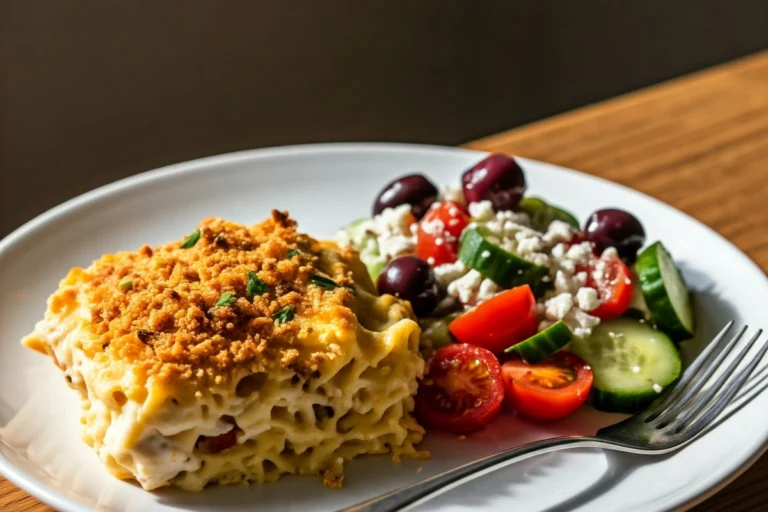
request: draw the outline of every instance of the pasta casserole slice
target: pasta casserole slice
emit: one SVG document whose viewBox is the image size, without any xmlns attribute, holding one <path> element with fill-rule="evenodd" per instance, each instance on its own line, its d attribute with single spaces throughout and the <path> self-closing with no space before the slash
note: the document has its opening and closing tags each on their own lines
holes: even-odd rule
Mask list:
<svg viewBox="0 0 768 512">
<path fill-rule="evenodd" d="M 420 331 L 408 303 L 387 295 L 379 297 L 356 252 L 297 232 L 296 223 L 285 213 L 273 211 L 271 218 L 255 226 L 244 226 L 216 218 L 206 219 L 185 240 L 158 247 L 105 255 L 85 269 L 72 269 L 49 300 L 45 317 L 22 342 L 27 346 L 50 356 L 82 399 L 83 438 L 117 478 L 136 479 L 147 491 L 169 485 L 196 492 L 209 483 L 272 482 L 284 474 L 320 474 L 331 488 L 341 486 L 343 462 L 359 455 L 391 453 L 394 458 L 426 456 L 415 448 L 425 432 L 412 416 L 417 382 L 425 366 L 418 349 Z"/>
</svg>

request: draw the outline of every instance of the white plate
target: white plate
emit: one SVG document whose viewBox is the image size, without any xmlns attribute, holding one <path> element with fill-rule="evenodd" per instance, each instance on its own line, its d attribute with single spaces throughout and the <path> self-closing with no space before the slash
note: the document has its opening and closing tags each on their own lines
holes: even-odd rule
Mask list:
<svg viewBox="0 0 768 512">
<path fill-rule="evenodd" d="M 86 266 L 100 254 L 178 239 L 205 217 L 215 215 L 245 223 L 260 221 L 273 207 L 289 210 L 299 221 L 302 229 L 318 237 L 330 237 L 340 225 L 367 214 L 376 191 L 389 179 L 418 169 L 440 183 L 457 183 L 461 172 L 480 159 L 483 154 L 459 149 L 401 145 L 347 144 L 280 148 L 231 154 L 180 164 L 124 180 L 79 197 L 42 215 L 0 242 L 0 472 L 16 484 L 61 511 L 115 510 L 126 511 L 337 509 L 499 449 L 552 435 L 593 433 L 596 428 L 617 419 L 586 408 L 564 422 L 536 425 L 507 414 L 463 442 L 450 435 L 429 433 L 426 443 L 434 459 L 395 466 L 385 457 L 369 458 L 348 464 L 344 490 L 325 490 L 316 477 L 287 477 L 273 485 L 206 489 L 201 495 L 167 491 L 147 493 L 134 484 L 111 478 L 91 451 L 79 440 L 77 399 L 50 360 L 19 346 L 19 340 L 43 314 L 46 299 L 71 266 Z M 423 506 L 422 510 L 623 510 L 659 510 L 692 504 L 715 491 L 739 473 L 763 451 L 768 439 L 768 393 L 761 393 L 705 437 L 672 456 L 652 458 L 588 450 L 557 453 L 524 461 L 457 488 Z M 682 265 L 687 279 L 697 291 L 699 333 L 705 338 L 730 318 L 756 325 L 765 321 L 768 287 L 765 275 L 750 260 L 717 234 L 685 215 L 647 196 L 605 181 L 543 163 L 522 160 L 531 192 L 564 206 L 582 219 L 597 207 L 619 206 L 633 212 L 643 221 L 650 241 L 661 238 Z M 686 344 L 686 352 L 696 352 L 696 342 Z M 758 375 L 767 375 L 765 363 Z"/>
</svg>

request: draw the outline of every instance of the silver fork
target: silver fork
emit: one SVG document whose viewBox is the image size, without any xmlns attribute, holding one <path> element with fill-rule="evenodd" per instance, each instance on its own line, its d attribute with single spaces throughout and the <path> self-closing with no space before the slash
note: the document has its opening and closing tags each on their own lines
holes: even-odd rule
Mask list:
<svg viewBox="0 0 768 512">
<path fill-rule="evenodd" d="M 763 343 L 752 360 L 738 374 L 736 371 L 745 357 L 761 336 L 762 330 L 758 331 L 733 358 L 726 368 L 724 363 L 747 330 L 747 325 L 730 338 L 728 333 L 733 325 L 733 320 L 724 327 L 675 384 L 671 386 L 647 409 L 619 423 L 599 430 L 595 436 L 560 437 L 534 442 L 486 457 L 342 510 L 339 512 L 392 512 L 420 504 L 443 492 L 495 470 L 536 455 L 572 448 L 600 448 L 639 454 L 658 455 L 674 451 L 688 444 L 699 434 L 723 411 L 750 376 L 768 350 L 768 343 Z M 714 376 L 718 369 L 725 367 L 720 375 Z"/>
</svg>

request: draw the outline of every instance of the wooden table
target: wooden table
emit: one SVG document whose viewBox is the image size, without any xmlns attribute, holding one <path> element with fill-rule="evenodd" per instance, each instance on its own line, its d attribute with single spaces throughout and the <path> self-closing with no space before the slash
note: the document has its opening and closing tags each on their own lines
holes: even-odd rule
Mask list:
<svg viewBox="0 0 768 512">
<path fill-rule="evenodd" d="M 759 264 L 764 270 L 768 270 L 768 51 L 728 64 L 467 144 L 471 148 L 508 153 L 554 163 L 588 172 L 631 187 L 656 197 L 690 214 L 727 237 Z M 755 511 L 768 509 L 768 459 L 767 455 L 725 489 L 695 509 L 703 511 Z M 50 509 L 0 477 L 0 512 L 42 512 Z"/>
</svg>

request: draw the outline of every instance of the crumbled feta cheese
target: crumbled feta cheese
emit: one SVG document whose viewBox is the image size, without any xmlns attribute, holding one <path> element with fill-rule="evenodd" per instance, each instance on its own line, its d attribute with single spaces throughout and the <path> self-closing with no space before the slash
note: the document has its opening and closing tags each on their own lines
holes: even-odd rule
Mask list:
<svg viewBox="0 0 768 512">
<path fill-rule="evenodd" d="M 546 232 L 543 237 L 545 242 L 549 244 L 554 244 L 558 242 L 565 242 L 569 240 L 573 237 L 574 231 L 572 227 L 568 223 L 554 219 L 549 225 Z"/>
<path fill-rule="evenodd" d="M 357 237 L 351 240 L 348 234 L 338 234 L 337 239 L 341 245 L 355 245 L 362 251 L 379 254 L 388 259 L 407 252 L 412 252 L 415 247 L 415 237 L 412 231 L 412 222 L 413 218 L 410 205 L 406 204 L 393 208 L 387 208 L 373 218 L 362 222 L 356 227 Z"/>
<path fill-rule="evenodd" d="M 454 297 L 467 307 L 471 307 L 491 298 L 501 290 L 499 286 L 489 279 L 485 279 L 480 273 L 475 270 L 470 270 L 467 274 L 449 283 L 447 289 L 448 295 Z"/>
<path fill-rule="evenodd" d="M 476 296 L 476 303 L 483 302 L 491 298 L 501 291 L 501 289 L 496 283 L 489 279 L 484 279 L 481 283 Z"/>
<path fill-rule="evenodd" d="M 403 235 L 410 234 L 410 228 L 413 217 L 411 213 L 411 206 L 407 204 L 403 204 L 393 208 L 387 208 L 373 218 L 374 232 L 380 235 L 389 234 L 399 234 Z"/>
<path fill-rule="evenodd" d="M 476 220 L 482 222 L 488 221 L 493 219 L 495 215 L 493 207 L 491 202 L 486 200 L 487 201 L 474 202 L 469 204 L 468 209 L 471 217 Z"/>
<path fill-rule="evenodd" d="M 564 257 L 567 251 L 567 246 L 563 243 L 559 243 L 552 248 L 551 253 L 552 257 L 558 259 L 560 259 Z"/>
<path fill-rule="evenodd" d="M 459 279 L 455 280 L 448 285 L 447 290 L 448 295 L 455 297 L 464 304 L 468 304 L 472 303 L 475 296 L 480 285 L 483 280 L 483 277 L 480 273 L 473 269 Z"/>
<path fill-rule="evenodd" d="M 383 236 L 379 238 L 379 250 L 382 257 L 389 259 L 404 253 L 413 251 L 414 243 L 411 237 L 402 235 L 393 235 L 391 236 Z"/>
<path fill-rule="evenodd" d="M 557 270 L 555 275 L 554 284 L 556 294 L 568 293 L 572 293 L 574 287 L 570 278 L 566 273 L 561 270 Z"/>
<path fill-rule="evenodd" d="M 464 204 L 465 200 L 463 195 L 463 191 L 461 186 L 449 184 L 450 185 L 444 185 L 440 187 L 440 192 L 439 197 L 440 201 L 450 201 L 455 202 L 460 204 Z"/>
<path fill-rule="evenodd" d="M 602 260 L 603 259 L 610 259 L 617 258 L 618 254 L 617 250 L 613 247 L 609 247 L 605 249 L 601 255 Z"/>
<path fill-rule="evenodd" d="M 658 394 L 659 394 L 663 391 L 663 387 L 658 384 L 659 383 L 654 383 L 652 386 L 653 390 Z"/>
<path fill-rule="evenodd" d="M 527 229 L 531 229 L 530 218 L 526 213 L 520 212 L 516 212 L 508 210 L 504 210 L 497 213 L 497 219 L 505 222 L 510 221 L 517 225 Z"/>
<path fill-rule="evenodd" d="M 432 235 L 439 235 L 445 233 L 445 225 L 443 221 L 439 219 L 432 219 L 434 220 L 424 221 L 421 224 L 421 228 L 424 233 Z"/>
<path fill-rule="evenodd" d="M 594 268 L 592 272 L 592 278 L 596 281 L 601 281 L 607 278 L 606 269 L 606 263 L 603 259 L 596 261 Z"/>
<path fill-rule="evenodd" d="M 576 295 L 576 302 L 579 309 L 588 312 L 597 308 L 600 304 L 599 298 L 596 290 L 588 287 L 580 287 Z"/>
<path fill-rule="evenodd" d="M 531 253 L 523 255 L 524 259 L 525 259 L 537 265 L 544 266 L 549 266 L 549 258 L 546 254 L 542 253 Z"/>
<path fill-rule="evenodd" d="M 572 330 L 576 336 L 581 337 L 590 336 L 592 329 L 600 323 L 600 319 L 590 315 L 578 308 L 572 308 L 564 320 Z"/>
<path fill-rule="evenodd" d="M 547 319 L 555 321 L 564 319 L 571 310 L 573 306 L 573 296 L 569 293 L 561 293 L 545 302 L 546 309 L 545 314 Z"/>
<path fill-rule="evenodd" d="M 528 235 L 521 231 L 516 234 L 516 239 L 518 243 L 517 247 L 517 251 L 519 255 L 529 254 L 542 251 L 544 249 L 544 245 L 540 237 Z"/>
<path fill-rule="evenodd" d="M 451 282 L 456 280 L 466 274 L 468 270 L 465 264 L 460 260 L 455 261 L 457 262 L 444 264 L 434 267 L 433 271 L 438 281 L 443 287 L 447 287 Z"/>
<path fill-rule="evenodd" d="M 588 263 L 592 254 L 592 244 L 589 242 L 585 242 L 573 245 L 567 250 L 566 257 L 578 265 L 584 265 Z"/>
<path fill-rule="evenodd" d="M 567 259 L 563 259 L 558 262 L 558 267 L 569 275 L 575 274 L 576 266 L 573 261 Z"/>
</svg>

